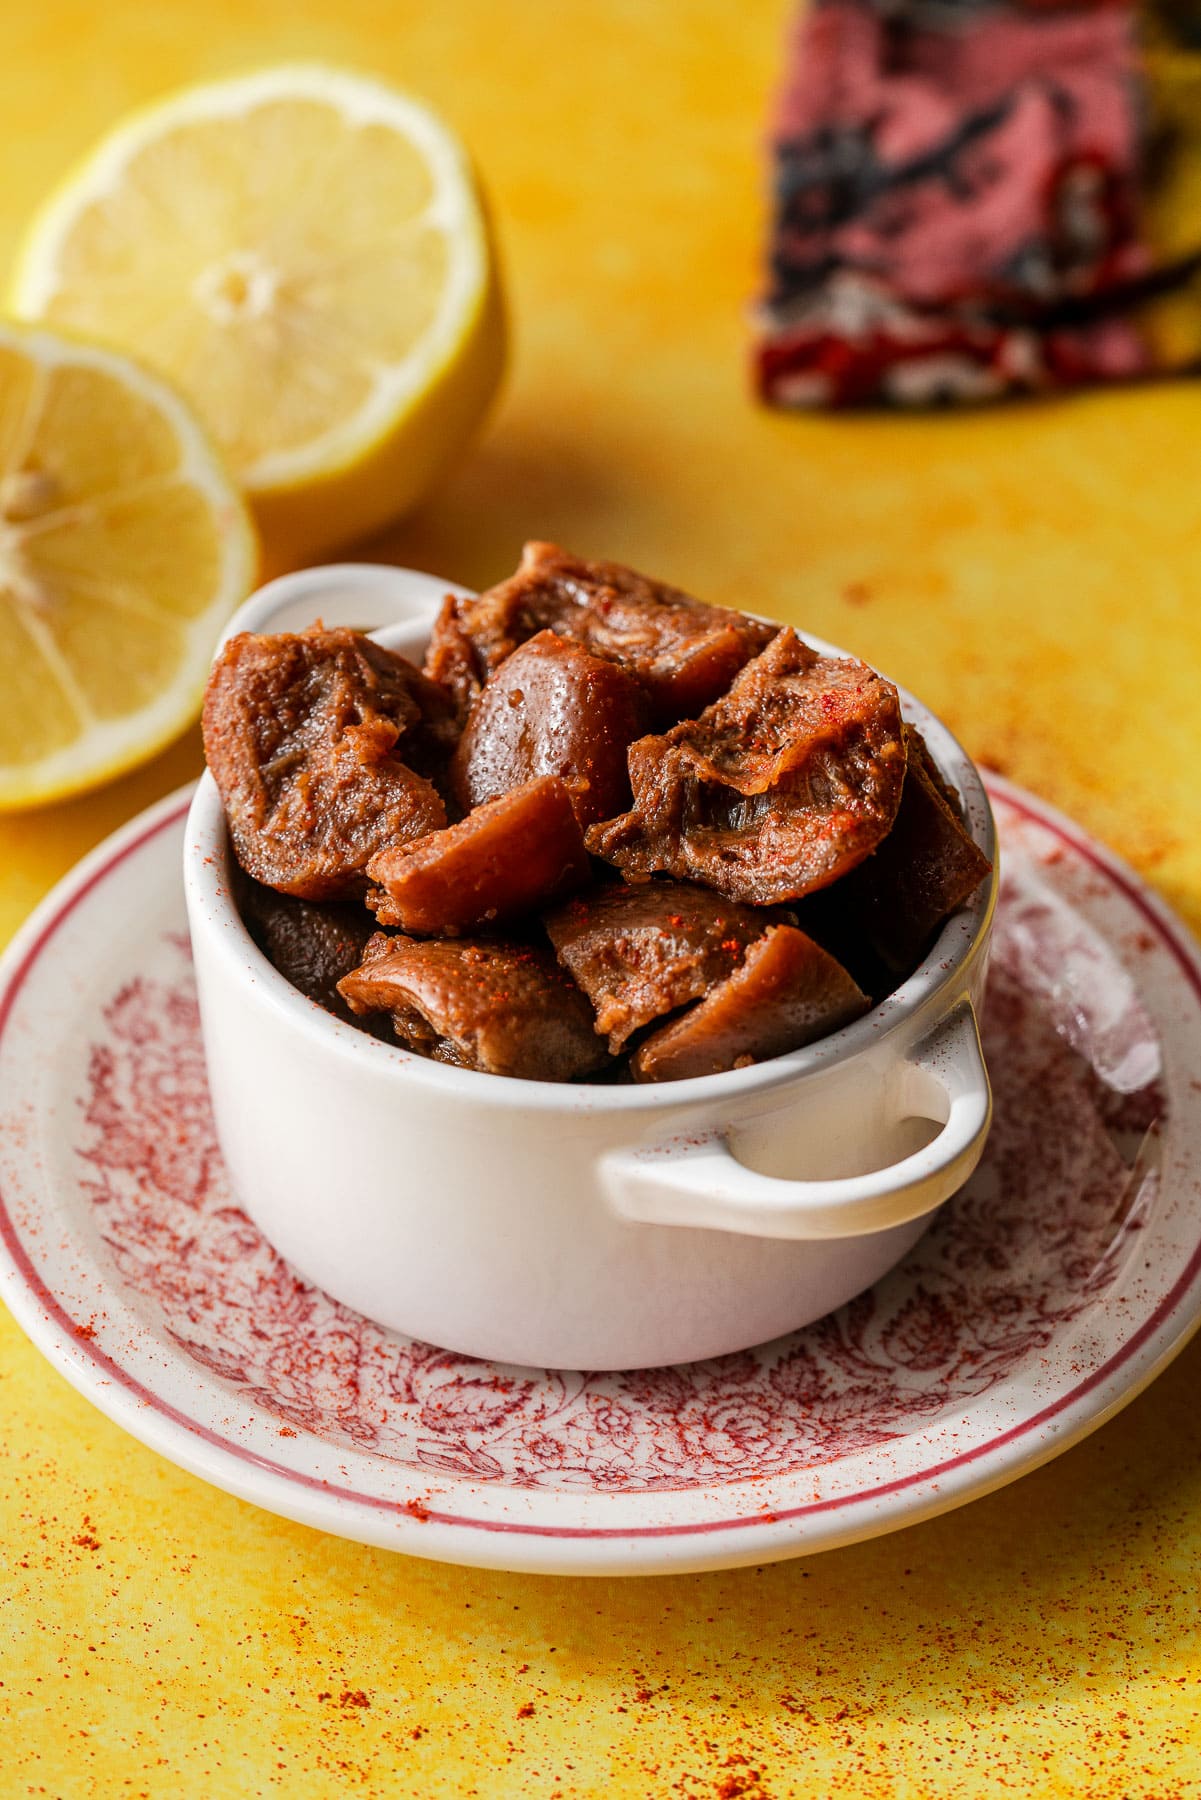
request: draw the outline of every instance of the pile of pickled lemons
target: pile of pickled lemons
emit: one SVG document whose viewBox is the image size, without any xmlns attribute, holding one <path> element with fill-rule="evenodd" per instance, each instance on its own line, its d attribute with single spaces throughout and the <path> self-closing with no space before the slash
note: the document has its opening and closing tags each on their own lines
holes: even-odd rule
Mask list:
<svg viewBox="0 0 1201 1800">
<path fill-rule="evenodd" d="M 40 804 L 104 780 L 155 752 L 194 716 L 219 631 L 254 582 L 260 530 L 276 563 L 290 566 L 371 532 L 414 505 L 461 450 L 482 419 L 501 376 L 505 334 L 495 261 L 476 181 L 460 143 L 428 108 L 384 84 L 324 66 L 287 66 L 181 92 L 129 120 L 100 144 L 35 219 L 20 253 L 0 338 L 0 809 Z"/>
</svg>

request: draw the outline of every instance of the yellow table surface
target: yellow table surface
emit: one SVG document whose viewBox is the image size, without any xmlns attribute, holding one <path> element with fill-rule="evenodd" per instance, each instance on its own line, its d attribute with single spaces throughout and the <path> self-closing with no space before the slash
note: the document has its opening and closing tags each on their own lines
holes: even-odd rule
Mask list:
<svg viewBox="0 0 1201 1800">
<path fill-rule="evenodd" d="M 772 611 L 852 648 L 921 692 L 980 756 L 1060 805 L 1134 863 L 1195 927 L 1201 923 L 1201 388 L 1177 386 L 955 418 L 826 420 L 773 416 L 748 401 L 744 333 L 762 229 L 760 143 L 786 15 L 775 0 L 155 0 L 45 0 L 6 14 L 1 72 L 0 264 L 48 183 L 122 110 L 182 81 L 298 54 L 344 60 L 395 76 L 441 106 L 480 158 L 493 197 L 516 320 L 512 378 L 486 436 L 432 503 L 368 552 L 482 585 L 510 569 L 526 534 L 631 561 L 712 599 Z M 0 1313 L 0 1795 L 334 1795 L 901 1796 L 995 1794 L 1173 1797 L 1200 1793 L 1201 1342 L 1116 1421 L 1060 1460 L 986 1500 L 903 1533 L 805 1561 L 710 1576 L 591 1582 L 486 1574 L 400 1558 L 290 1525 L 203 1485 L 134 1443 L 77 1397 Z M 194 734 L 134 777 L 69 805 L 0 823 L 0 936 L 92 842 L 200 767 Z"/>
</svg>

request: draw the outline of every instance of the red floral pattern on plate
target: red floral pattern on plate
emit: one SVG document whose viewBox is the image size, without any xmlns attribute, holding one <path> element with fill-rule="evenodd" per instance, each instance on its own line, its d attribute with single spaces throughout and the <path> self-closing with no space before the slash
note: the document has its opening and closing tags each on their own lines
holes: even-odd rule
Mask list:
<svg viewBox="0 0 1201 1800">
<path fill-rule="evenodd" d="M 903 1263 L 866 1294 L 804 1331 L 756 1350 L 672 1370 L 566 1374 L 494 1366 L 398 1337 L 355 1315 L 295 1276 L 233 1201 L 214 1135 L 186 942 L 171 938 L 176 971 L 167 979 L 139 975 L 104 1008 L 105 1036 L 91 1047 L 78 1148 L 94 1219 L 131 1299 L 190 1356 L 280 1423 L 414 1467 L 518 1486 L 637 1493 L 792 1474 L 854 1454 L 965 1409 L 1058 1335 L 1117 1277 L 1152 1197 L 1163 1105 L 1155 1029 L 1111 950 L 1037 874 L 1023 866 L 1002 894 L 983 1033 L 997 1101 L 995 1123 L 981 1168 Z"/>
</svg>

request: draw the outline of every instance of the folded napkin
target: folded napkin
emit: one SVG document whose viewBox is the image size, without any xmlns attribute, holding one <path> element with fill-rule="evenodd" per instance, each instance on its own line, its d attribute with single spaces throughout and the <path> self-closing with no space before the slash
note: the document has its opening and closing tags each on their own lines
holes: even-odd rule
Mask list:
<svg viewBox="0 0 1201 1800">
<path fill-rule="evenodd" d="M 1125 0 L 812 0 L 798 21 L 774 135 L 774 207 L 769 289 L 759 311 L 756 365 L 761 396 L 784 406 L 915 405 L 979 400 L 1201 367 L 1201 0 L 1161 0 L 1154 11 Z"/>
</svg>

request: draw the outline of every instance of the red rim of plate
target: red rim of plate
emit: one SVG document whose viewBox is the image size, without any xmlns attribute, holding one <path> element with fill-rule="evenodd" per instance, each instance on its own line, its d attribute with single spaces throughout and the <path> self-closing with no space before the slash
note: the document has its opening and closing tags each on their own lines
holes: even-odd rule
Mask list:
<svg viewBox="0 0 1201 1800">
<path fill-rule="evenodd" d="M 554 1539 L 641 1539 L 693 1537 L 758 1528 L 859 1506 L 928 1484 L 1034 1434 L 1106 1382 L 1162 1328 L 1201 1273 L 1201 1244 L 1199 1240 L 1180 1276 L 1150 1315 L 1107 1361 L 1043 1409 L 975 1447 L 890 1481 L 802 1505 L 683 1524 L 603 1526 L 560 1526 L 478 1518 L 420 1505 L 421 1522 L 468 1530 Z M 72 1350 L 138 1402 L 220 1452 L 291 1484 L 358 1506 L 402 1516 L 415 1514 L 415 1503 L 361 1492 L 294 1469 L 228 1439 L 183 1413 L 142 1384 L 96 1344 L 80 1337 L 79 1329 L 30 1261 L 0 1192 L 0 1236 L 14 1268 Z M 1151 897 L 1134 874 L 1055 811 L 999 777 L 988 774 L 985 785 L 1020 815 L 1056 836 L 1117 888 L 1171 953 L 1201 1004 L 1201 953 L 1165 906 Z M 27 976 L 66 919 L 114 869 L 187 814 L 190 791 L 105 855 L 101 845 L 97 863 L 77 887 L 72 887 L 56 902 L 53 894 L 44 905 L 46 914 L 11 972 L 0 1000 L 0 1044 Z"/>
</svg>

